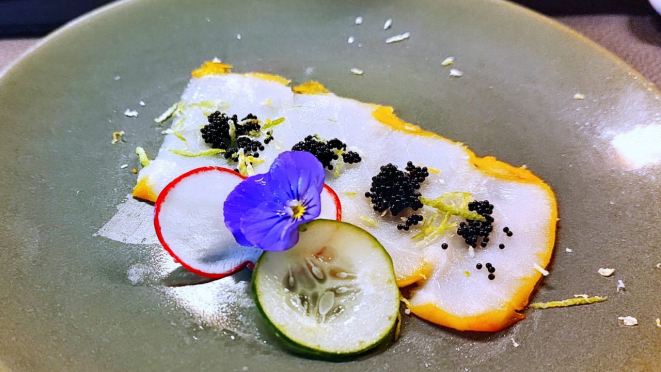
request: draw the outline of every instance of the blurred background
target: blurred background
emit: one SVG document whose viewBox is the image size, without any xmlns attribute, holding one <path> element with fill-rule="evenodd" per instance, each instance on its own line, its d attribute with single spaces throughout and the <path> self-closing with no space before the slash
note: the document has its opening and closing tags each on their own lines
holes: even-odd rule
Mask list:
<svg viewBox="0 0 661 372">
<path fill-rule="evenodd" d="M 515 0 L 515 2 L 545 14 L 575 29 L 615 53 L 657 85 L 661 87 L 661 18 L 647 0 Z M 46 34 L 70 20 L 112 1 L 110 0 L 0 0 L 0 70 Z M 661 10 L 661 0 L 650 0 L 658 5 Z"/>
</svg>

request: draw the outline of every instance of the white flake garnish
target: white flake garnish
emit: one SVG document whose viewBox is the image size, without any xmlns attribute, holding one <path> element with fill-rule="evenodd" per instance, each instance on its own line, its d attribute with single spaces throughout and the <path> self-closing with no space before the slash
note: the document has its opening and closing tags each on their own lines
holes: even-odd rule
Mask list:
<svg viewBox="0 0 661 372">
<path fill-rule="evenodd" d="M 405 33 L 397 35 L 387 38 L 385 42 L 388 44 L 402 41 L 408 39 L 410 36 L 410 32 L 405 32 Z"/>
<path fill-rule="evenodd" d="M 386 30 L 390 28 L 392 24 L 392 19 L 387 19 L 384 24 L 383 29 L 384 30 Z"/>
<path fill-rule="evenodd" d="M 305 71 L 305 75 L 311 75 L 314 71 L 314 67 L 307 67 Z"/>
<path fill-rule="evenodd" d="M 446 58 L 441 62 L 442 67 L 443 66 L 448 66 L 452 65 L 455 59 L 455 58 L 451 56 Z"/>
<path fill-rule="evenodd" d="M 361 25 L 363 22 L 363 17 L 359 16 L 355 19 L 355 24 L 357 25 Z"/>
<path fill-rule="evenodd" d="M 573 97 L 574 100 L 583 100 L 585 99 L 585 95 L 581 93 L 576 93 Z"/>
<path fill-rule="evenodd" d="M 618 317 L 618 321 L 619 319 L 621 321 L 623 325 L 628 326 L 634 326 L 638 325 L 638 322 L 636 318 L 634 317 L 628 316 L 624 316 L 626 317 Z"/>
<path fill-rule="evenodd" d="M 363 70 L 356 68 L 352 68 L 350 71 L 355 75 L 363 75 Z"/>
<path fill-rule="evenodd" d="M 406 308 L 404 311 L 406 315 L 410 315 L 411 312 L 410 309 Z"/>
<path fill-rule="evenodd" d="M 511 338 L 511 341 L 514 347 L 516 348 L 520 346 L 520 344 L 515 341 L 514 338 Z"/>
<path fill-rule="evenodd" d="M 657 269 L 661 269 L 661 263 L 657 263 L 656 266 Z"/>
<path fill-rule="evenodd" d="M 617 288 L 616 291 L 619 292 L 622 290 L 626 290 L 626 288 L 622 280 L 618 280 Z"/>
<path fill-rule="evenodd" d="M 347 41 L 349 44 L 353 44 L 355 40 L 353 36 L 349 36 Z"/>
<path fill-rule="evenodd" d="M 609 268 L 600 268 L 598 271 L 599 274 L 605 277 L 608 277 L 612 275 L 615 271 L 615 269 Z"/>
<path fill-rule="evenodd" d="M 463 76 L 463 72 L 454 68 L 450 70 L 450 76 L 453 77 L 459 77 Z"/>
<path fill-rule="evenodd" d="M 140 100 L 139 103 L 140 106 L 145 107 L 146 105 L 146 103 L 144 101 Z"/>
<path fill-rule="evenodd" d="M 236 37 L 238 40 L 241 40 L 242 38 L 241 34 L 237 34 Z"/>
<path fill-rule="evenodd" d="M 583 298 L 587 299 L 589 296 L 586 294 L 575 294 L 574 297 L 577 298 Z"/>
<path fill-rule="evenodd" d="M 131 110 L 127 108 L 124 112 L 124 115 L 128 117 L 138 117 L 138 112 L 135 110 Z"/>
<path fill-rule="evenodd" d="M 174 132 L 174 130 L 170 128 L 167 129 L 162 131 L 161 130 L 161 134 L 173 134 Z"/>
<path fill-rule="evenodd" d="M 534 263 L 534 268 L 538 271 L 544 276 L 548 276 L 549 274 L 549 272 L 536 263 Z"/>
<path fill-rule="evenodd" d="M 206 17 L 206 21 L 209 22 L 211 22 L 211 19 L 208 17 Z"/>
<path fill-rule="evenodd" d="M 120 166 L 120 169 L 124 169 L 128 167 L 128 164 L 124 164 Z"/>
<path fill-rule="evenodd" d="M 213 63 L 222 63 L 221 59 L 217 57 L 214 57 L 212 60 Z"/>
<path fill-rule="evenodd" d="M 571 253 L 574 251 L 570 248 L 565 248 L 565 250 L 567 253 Z"/>
<path fill-rule="evenodd" d="M 475 257 L 474 247 L 470 246 L 468 248 L 468 253 L 470 257 Z"/>
<path fill-rule="evenodd" d="M 362 47 L 362 43 L 358 43 L 358 47 L 361 48 Z"/>
<path fill-rule="evenodd" d="M 657 327 L 661 328 L 661 318 L 656 318 L 655 321 Z"/>
<path fill-rule="evenodd" d="M 121 76 L 118 75 L 114 77 L 114 80 L 117 81 L 121 79 Z"/>
</svg>

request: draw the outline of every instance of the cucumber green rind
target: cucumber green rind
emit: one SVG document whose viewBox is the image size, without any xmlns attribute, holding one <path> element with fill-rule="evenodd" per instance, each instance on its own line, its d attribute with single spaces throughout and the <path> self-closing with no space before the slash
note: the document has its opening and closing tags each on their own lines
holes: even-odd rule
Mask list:
<svg viewBox="0 0 661 372">
<path fill-rule="evenodd" d="M 266 259 L 267 254 L 263 254 L 257 262 L 253 274 L 253 278 L 252 289 L 258 311 L 273 330 L 277 337 L 285 342 L 286 346 L 296 353 L 311 357 L 325 360 L 340 361 L 355 357 L 374 349 L 388 341 L 394 338 L 397 321 L 396 315 L 387 329 L 379 339 L 372 343 L 359 349 L 342 352 L 331 352 L 307 346 L 289 337 L 274 324 L 270 320 L 259 299 L 259 273 L 260 263 Z M 308 230 L 309 227 L 321 223 L 330 223 L 341 224 L 356 230 L 372 238 L 376 244 L 374 246 L 381 249 L 388 262 L 390 270 L 394 273 L 394 267 L 390 256 L 377 239 L 372 236 L 369 232 L 357 226 L 344 222 L 332 220 L 317 219 L 300 226 L 299 231 L 303 232 Z M 400 305 L 398 301 L 395 305 L 395 313 L 399 312 Z"/>
</svg>

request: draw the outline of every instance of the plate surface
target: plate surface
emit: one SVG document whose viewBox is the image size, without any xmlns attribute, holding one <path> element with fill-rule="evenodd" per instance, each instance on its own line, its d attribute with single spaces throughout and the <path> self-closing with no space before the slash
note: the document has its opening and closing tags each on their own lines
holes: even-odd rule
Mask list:
<svg viewBox="0 0 661 372">
<path fill-rule="evenodd" d="M 620 370 L 653 371 L 661 366 L 661 331 L 653 320 L 661 316 L 661 270 L 654 266 L 661 261 L 659 218 L 661 207 L 661 103 L 659 92 L 626 65 L 578 35 L 524 9 L 498 1 L 467 0 L 365 1 L 360 2 L 289 0 L 279 2 L 136 0 L 110 7 L 55 34 L 0 78 L 0 158 L 0 245 L 2 314 L 0 318 L 0 369 L 15 371 L 310 371 L 408 371 L 427 370 L 476 371 Z M 173 264 L 155 245 L 128 245 L 92 235 L 111 218 L 136 181 L 129 169 L 140 166 L 132 150 L 139 144 L 154 155 L 163 137 L 152 119 L 178 99 L 193 68 L 216 55 L 239 71 L 273 72 L 300 82 L 316 78 L 338 95 L 394 106 L 403 119 L 467 144 L 480 155 L 490 154 L 516 165 L 525 164 L 554 187 L 560 206 L 560 228 L 551 272 L 534 296 L 533 301 L 564 299 L 576 294 L 607 295 L 608 302 L 573 308 L 527 311 L 527 319 L 498 334 L 457 333 L 406 316 L 400 341 L 367 357 L 346 363 L 331 363 L 294 357 L 281 349 L 256 316 L 248 296 L 249 272 L 214 283 L 175 289 L 166 288 L 154 280 Z M 462 78 L 451 78 L 440 62 L 449 55 L 457 58 L 453 67 L 464 72 Z M 386 37 L 409 31 L 411 39 L 387 46 Z M 635 328 L 618 325 L 618 316 L 635 316 L 640 323 Z M 110 145 L 112 131 L 125 130 L 125 143 Z M 596 274 L 600 267 L 614 267 L 617 272 L 609 279 Z M 123 116 L 126 108 L 139 110 L 138 119 Z M 618 278 L 626 284 L 625 292 L 615 292 Z M 363 77 L 350 74 L 353 66 L 365 70 Z M 391 30 L 381 30 L 387 18 L 394 19 Z M 355 16 L 364 16 L 363 25 L 354 25 Z M 586 99 L 572 99 L 580 91 Z"/>
</svg>

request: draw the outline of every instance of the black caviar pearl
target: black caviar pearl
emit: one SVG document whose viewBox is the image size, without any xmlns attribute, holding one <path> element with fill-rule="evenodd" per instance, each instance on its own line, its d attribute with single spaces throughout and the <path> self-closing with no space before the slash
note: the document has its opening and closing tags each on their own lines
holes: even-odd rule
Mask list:
<svg viewBox="0 0 661 372">
<path fill-rule="evenodd" d="M 399 170 L 398 167 L 392 164 L 387 164 L 380 167 L 380 171 L 376 176 L 372 177 L 372 182 L 369 194 L 364 194 L 371 199 L 374 210 L 382 213 L 388 210 L 395 216 L 407 209 L 417 210 L 423 207 L 419 199 L 421 195 L 417 190 L 428 175 L 428 171 L 423 168 L 414 166 L 412 162 L 408 162 L 405 171 Z M 416 225 L 423 220 L 422 216 L 417 214 L 413 214 L 407 218 L 405 226 L 409 226 Z"/>
<path fill-rule="evenodd" d="M 482 268 L 482 264 L 481 263 L 477 263 L 476 266 L 476 267 L 478 270 Z"/>
<path fill-rule="evenodd" d="M 509 227 L 504 227 L 503 230 L 503 232 L 507 233 L 509 231 Z"/>
<path fill-rule="evenodd" d="M 512 233 L 514 232 L 510 231 L 505 234 L 509 237 L 510 237 L 514 234 Z"/>
<path fill-rule="evenodd" d="M 485 266 L 488 268 L 492 267 L 492 264 L 488 262 L 488 264 L 487 262 Z"/>
<path fill-rule="evenodd" d="M 484 217 L 485 221 L 471 220 L 466 220 L 466 222 L 461 222 L 457 230 L 457 234 L 462 237 L 463 237 L 466 243 L 476 249 L 479 241 L 479 246 L 485 249 L 489 241 L 489 236 L 493 229 L 492 223 L 495 221 L 491 215 L 494 207 L 488 200 L 479 201 L 475 200 L 468 203 L 468 209 Z"/>
<path fill-rule="evenodd" d="M 264 146 L 259 141 L 251 139 L 245 136 L 251 136 L 258 135 L 261 128 L 256 116 L 252 114 L 249 114 L 239 123 L 237 115 L 229 116 L 219 111 L 214 111 L 207 118 L 209 124 L 204 126 L 200 129 L 203 139 L 213 148 L 225 150 L 224 158 L 232 161 L 236 160 L 236 155 L 239 149 L 243 149 L 245 154 L 250 156 L 259 157 L 258 151 L 264 150 Z M 230 131 L 230 122 L 235 128 L 236 136 L 242 136 L 234 144 L 231 138 Z"/>
<path fill-rule="evenodd" d="M 488 268 L 488 272 L 493 273 L 496 271 L 495 267 L 492 266 Z"/>
<path fill-rule="evenodd" d="M 442 243 L 441 246 L 442 249 L 446 249 L 448 248 L 448 244 L 446 243 Z"/>
<path fill-rule="evenodd" d="M 331 162 L 338 160 L 339 158 L 337 151 L 346 151 L 347 145 L 339 139 L 335 138 L 325 142 L 313 136 L 307 135 L 303 141 L 299 142 L 292 147 L 292 150 L 297 151 L 305 151 L 309 152 L 317 158 L 321 162 L 323 166 L 329 170 L 333 170 L 334 168 Z M 349 164 L 354 164 L 359 162 L 362 160 L 359 154 L 352 151 L 342 153 L 343 161 Z"/>
<path fill-rule="evenodd" d="M 501 243 L 500 245 L 499 243 L 499 248 L 502 249 L 506 248 L 505 247 L 505 245 Z"/>
<path fill-rule="evenodd" d="M 493 280 L 495 279 L 495 275 L 493 274 L 489 274 L 488 277 L 489 280 Z"/>
</svg>

